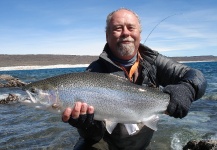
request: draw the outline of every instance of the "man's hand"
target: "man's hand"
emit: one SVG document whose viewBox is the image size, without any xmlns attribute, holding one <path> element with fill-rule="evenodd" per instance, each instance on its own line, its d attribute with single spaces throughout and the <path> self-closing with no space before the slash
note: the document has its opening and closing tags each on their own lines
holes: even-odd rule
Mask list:
<svg viewBox="0 0 217 150">
<path fill-rule="evenodd" d="M 192 102 L 194 101 L 195 91 L 192 86 L 188 83 L 180 83 L 182 84 L 170 85 L 166 86 L 163 90 L 163 92 L 170 94 L 170 101 L 166 111 L 166 115 L 167 114 L 176 118 L 182 118 L 186 116 L 187 115 L 190 108 Z"/>
<path fill-rule="evenodd" d="M 92 106 L 88 106 L 86 103 L 76 102 L 74 108 L 66 108 L 64 112 L 63 113 L 62 118 L 63 122 L 67 122 L 71 125 L 77 128 L 86 129 L 94 124 L 93 118 L 94 116 L 94 108 Z"/>
</svg>

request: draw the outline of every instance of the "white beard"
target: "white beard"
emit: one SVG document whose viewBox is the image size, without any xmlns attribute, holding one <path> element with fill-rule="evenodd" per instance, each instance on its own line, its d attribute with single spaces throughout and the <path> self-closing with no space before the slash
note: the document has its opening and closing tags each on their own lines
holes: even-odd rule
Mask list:
<svg viewBox="0 0 217 150">
<path fill-rule="evenodd" d="M 119 55 L 124 56 L 132 56 L 135 50 L 135 47 L 133 43 L 128 43 L 130 44 L 118 44 L 117 49 L 117 53 L 118 51 Z"/>
</svg>

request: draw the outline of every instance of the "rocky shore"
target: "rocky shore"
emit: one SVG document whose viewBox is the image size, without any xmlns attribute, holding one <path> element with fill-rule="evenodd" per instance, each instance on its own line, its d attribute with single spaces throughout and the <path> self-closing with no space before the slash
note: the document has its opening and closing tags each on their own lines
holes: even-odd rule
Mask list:
<svg viewBox="0 0 217 150">
<path fill-rule="evenodd" d="M 0 73 L 0 88 L 3 87 L 21 87 L 25 85 L 27 84 L 25 83 L 19 79 L 9 75 L 3 74 L 1 75 Z"/>
<path fill-rule="evenodd" d="M 217 150 L 217 141 L 215 140 L 202 140 L 198 141 L 196 140 L 192 140 L 188 142 L 183 148 L 183 150 Z"/>
</svg>

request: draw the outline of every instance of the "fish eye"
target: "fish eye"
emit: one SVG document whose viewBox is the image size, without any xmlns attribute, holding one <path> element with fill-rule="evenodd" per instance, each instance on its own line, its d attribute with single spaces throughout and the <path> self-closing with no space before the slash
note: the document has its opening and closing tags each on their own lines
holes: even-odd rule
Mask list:
<svg viewBox="0 0 217 150">
<path fill-rule="evenodd" d="M 30 91 L 30 92 L 35 93 L 36 93 L 36 89 L 35 88 L 31 88 Z"/>
</svg>

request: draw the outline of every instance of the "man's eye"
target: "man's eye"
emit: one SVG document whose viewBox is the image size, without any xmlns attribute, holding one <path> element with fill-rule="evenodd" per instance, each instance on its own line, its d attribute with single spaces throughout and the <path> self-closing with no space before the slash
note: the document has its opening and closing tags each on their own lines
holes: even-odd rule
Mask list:
<svg viewBox="0 0 217 150">
<path fill-rule="evenodd" d="M 116 27 L 115 26 L 114 31 L 121 31 L 123 29 L 120 27 Z"/>
<path fill-rule="evenodd" d="M 135 27 L 131 26 L 127 28 L 129 29 L 127 30 L 131 31 L 135 30 Z"/>
</svg>

